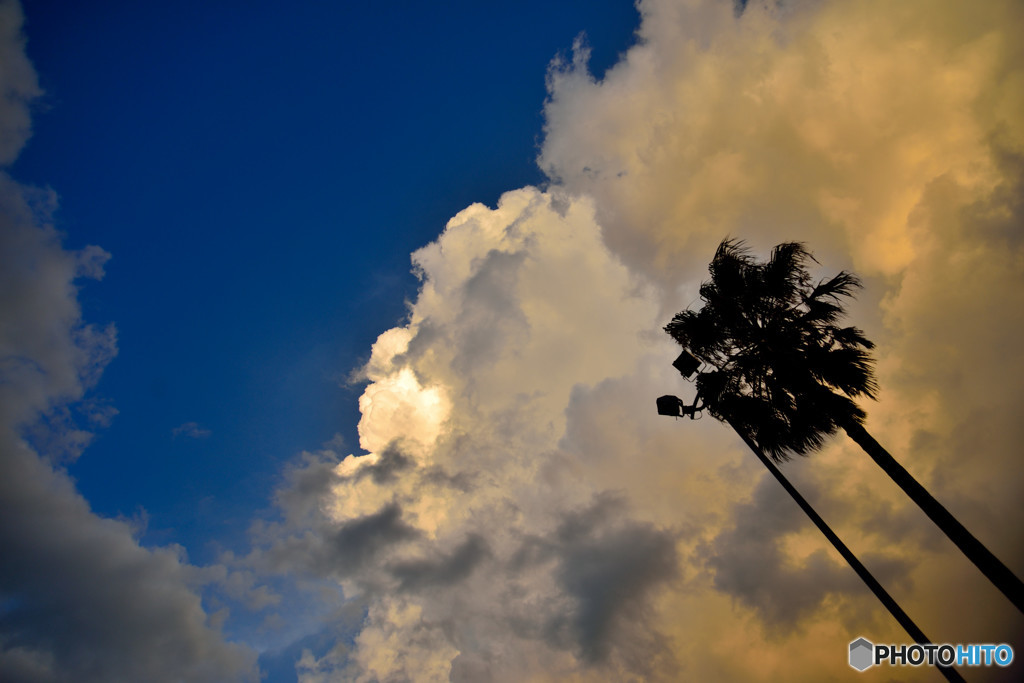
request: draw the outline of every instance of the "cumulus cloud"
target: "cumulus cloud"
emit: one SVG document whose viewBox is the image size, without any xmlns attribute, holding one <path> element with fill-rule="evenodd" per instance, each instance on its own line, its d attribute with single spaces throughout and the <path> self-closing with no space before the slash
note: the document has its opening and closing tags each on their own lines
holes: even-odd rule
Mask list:
<svg viewBox="0 0 1024 683">
<path fill-rule="evenodd" d="M 671 346 L 656 331 L 657 309 L 646 290 L 602 244 L 589 200 L 528 188 L 503 195 L 496 209 L 473 205 L 452 219 L 439 239 L 413 255 L 423 284 L 407 325 L 381 333 L 366 367 L 360 434 L 367 455 L 341 457 L 330 449 L 303 457 L 277 496 L 284 518 L 277 524 L 256 529 L 256 550 L 242 561 L 260 571 L 335 580 L 348 599 L 366 602 L 366 620 L 349 648 L 304 656 L 299 665 L 302 680 L 520 680 L 536 676 L 601 678 L 615 671 L 625 680 L 670 678 L 674 660 L 657 625 L 657 597 L 674 582 L 678 561 L 676 522 L 652 519 L 650 512 L 614 492 L 618 485 L 596 486 L 582 474 L 589 452 L 577 452 L 564 443 L 568 405 L 608 377 L 628 377 Z"/>
<path fill-rule="evenodd" d="M 115 328 L 84 323 L 77 298 L 79 278 L 100 278 L 109 254 L 94 245 L 77 251 L 66 250 L 49 217 L 56 206 L 53 193 L 23 186 L 0 172 L 0 556 L 0 680 L 19 682 L 179 680 L 214 681 L 255 679 L 255 656 L 246 648 L 228 643 L 206 615 L 197 591 L 203 574 L 185 560 L 183 550 L 175 547 L 148 549 L 139 545 L 129 524 L 95 516 L 60 464 L 79 455 L 91 437 L 89 430 L 110 421 L 117 410 L 99 400 L 81 400 L 116 353 Z M 11 163 L 29 133 L 29 100 L 38 94 L 33 70 L 24 55 L 20 8 L 13 2 L 0 3 L 0 154 L 0 163 Z"/>
<path fill-rule="evenodd" d="M 494 209 L 474 204 L 453 218 L 439 239 L 412 255 L 423 284 L 405 325 L 382 333 L 366 367 L 359 433 L 366 455 L 308 454 L 278 495 L 283 521 L 258 530 L 250 566 L 336 581 L 346 599 L 365 606 L 365 620 L 337 646 L 301 657 L 302 680 L 807 680 L 854 675 L 845 665 L 845 647 L 858 634 L 896 643 L 908 640 L 728 430 L 711 420 L 675 422 L 653 416 L 653 397 L 688 391 L 668 365 L 675 351 L 659 327 L 694 300 L 715 245 L 727 234 L 747 240 L 759 252 L 785 240 L 805 240 L 827 273 L 851 268 L 867 280 L 851 316 L 878 343 L 880 401 L 868 406 L 870 430 L 1004 560 L 1023 574 L 1021 478 L 1013 474 L 1020 433 L 1023 254 L 1020 245 L 1024 91 L 1022 48 L 1010 29 L 1024 20 L 1018 3 L 823 2 L 735 3 L 710 0 L 641 0 L 638 41 L 600 81 L 588 72 L 585 46 L 552 65 L 540 162 L 552 184 L 508 192 Z M 855 446 L 839 438 L 819 454 L 787 465 L 787 472 L 928 634 L 941 641 L 1018 643 L 1022 620 Z"/>
</svg>

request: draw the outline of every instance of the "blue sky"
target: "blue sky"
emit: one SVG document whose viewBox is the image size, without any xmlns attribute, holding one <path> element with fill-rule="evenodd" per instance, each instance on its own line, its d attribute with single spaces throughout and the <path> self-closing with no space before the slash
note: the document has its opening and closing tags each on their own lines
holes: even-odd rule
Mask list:
<svg viewBox="0 0 1024 683">
<path fill-rule="evenodd" d="M 674 313 L 697 304 L 709 260 L 723 236 L 742 238 L 759 258 L 781 241 L 802 240 L 817 258 L 816 278 L 851 269 L 865 282 L 848 318 L 874 340 L 879 400 L 865 404 L 868 430 L 1018 576 L 1024 573 L 1019 407 L 1024 404 L 1024 220 L 1024 49 L 1014 31 L 1024 16 L 1016 0 L 967 5 L 953 0 L 798 0 L 738 4 L 728 0 L 401 3 L 78 3 L 0 0 L 0 679 L 20 682 L 221 681 L 765 681 L 861 680 L 845 661 L 852 639 L 899 644 L 908 638 L 733 434 L 714 419 L 670 421 L 655 414 L 654 397 L 694 392 L 669 366 L 679 349 L 662 330 Z M 939 643 L 1007 643 L 1024 653 L 1024 620 L 850 439 L 839 433 L 817 453 L 785 464 L 785 473 L 926 633 Z M 1020 680 L 1020 664 L 968 672 L 972 681 Z M 899 677 L 927 681 L 931 671 L 905 669 Z"/>
<path fill-rule="evenodd" d="M 474 201 L 493 204 L 504 190 L 545 181 L 535 162 L 542 131 L 546 65 L 583 33 L 592 47 L 594 68 L 603 69 L 628 47 L 640 16 L 629 2 L 387 4 L 309 3 L 284 13 L 278 3 L 106 3 L 100 7 L 57 2 L 26 2 L 27 50 L 46 93 L 36 105 L 33 136 L 11 171 L 20 181 L 54 188 L 61 197 L 57 222 L 71 248 L 95 243 L 112 254 L 104 281 L 87 285 L 81 297 L 86 320 L 117 323 L 120 352 L 93 392 L 120 412 L 70 471 L 98 514 L 133 516 L 142 507 L 150 519 L 146 541 L 183 543 L 197 561 L 211 560 L 210 542 L 233 548 L 256 510 L 267 504 L 283 462 L 338 435 L 354 449 L 359 386 L 346 387 L 346 377 L 363 363 L 377 334 L 401 320 L 416 289 L 408 254 L 437 236 L 449 217 Z M 199 439 L 171 431 L 191 421 L 210 433 Z"/>
</svg>

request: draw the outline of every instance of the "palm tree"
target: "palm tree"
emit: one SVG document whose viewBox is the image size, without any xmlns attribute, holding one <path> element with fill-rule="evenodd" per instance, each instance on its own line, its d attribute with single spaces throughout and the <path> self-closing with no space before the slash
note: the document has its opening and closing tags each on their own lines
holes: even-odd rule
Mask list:
<svg viewBox="0 0 1024 683">
<path fill-rule="evenodd" d="M 871 457 L 1020 611 L 1024 612 L 1024 584 L 925 489 L 864 429 L 865 412 L 852 400 L 864 396 L 874 399 L 877 389 L 870 350 L 875 345 L 858 329 L 837 324 L 846 314 L 841 302 L 861 287 L 858 277 L 845 271 L 814 285 L 806 267 L 813 257 L 800 242 L 777 244 L 767 262 L 756 261 L 742 243 L 728 238 L 719 245 L 709 268 L 711 280 L 701 285 L 702 309 L 680 311 L 664 329 L 671 337 L 712 369 L 700 373 L 696 380 L 698 399 L 715 418 L 729 423 L 777 463 L 788 460 L 791 454 L 806 455 L 823 446 L 825 439 L 841 428 Z"/>
</svg>

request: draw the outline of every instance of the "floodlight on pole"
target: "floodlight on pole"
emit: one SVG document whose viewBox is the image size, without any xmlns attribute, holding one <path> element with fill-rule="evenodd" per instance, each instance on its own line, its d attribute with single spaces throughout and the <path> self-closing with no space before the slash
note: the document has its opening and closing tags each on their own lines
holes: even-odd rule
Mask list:
<svg viewBox="0 0 1024 683">
<path fill-rule="evenodd" d="M 673 363 L 673 365 L 680 373 L 684 378 L 688 379 L 701 367 L 701 361 L 686 350 L 685 349 Z"/>
<path fill-rule="evenodd" d="M 686 406 L 682 400 L 675 396 L 671 395 L 660 396 L 656 401 L 657 403 L 658 414 L 667 416 L 680 417 L 688 416 L 694 420 L 695 406 Z"/>
<path fill-rule="evenodd" d="M 658 415 L 678 417 L 690 417 L 691 420 L 696 419 L 696 414 L 703 409 L 703 405 L 697 406 L 700 397 L 698 393 L 693 405 L 686 405 L 680 398 L 670 395 L 661 396 L 657 400 Z M 689 380 L 701 367 L 702 362 L 688 351 L 684 350 L 672 364 L 684 378 Z"/>
</svg>

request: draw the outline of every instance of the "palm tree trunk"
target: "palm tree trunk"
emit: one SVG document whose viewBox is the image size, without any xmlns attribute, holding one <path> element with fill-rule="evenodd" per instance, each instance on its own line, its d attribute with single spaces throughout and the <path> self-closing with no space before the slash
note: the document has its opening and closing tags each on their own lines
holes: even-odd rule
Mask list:
<svg viewBox="0 0 1024 683">
<path fill-rule="evenodd" d="M 1024 583 L 979 541 L 909 473 L 858 423 L 852 422 L 843 425 L 845 431 L 896 483 L 983 573 L 1020 611 L 1024 613 Z"/>
<path fill-rule="evenodd" d="M 765 454 L 739 427 L 730 420 L 726 420 L 730 425 L 813 522 L 896 620 L 917 643 L 923 645 L 932 644 L 929 639 L 859 560 Z M 954 667 L 935 666 L 948 681 L 964 683 L 963 679 Z"/>
</svg>

